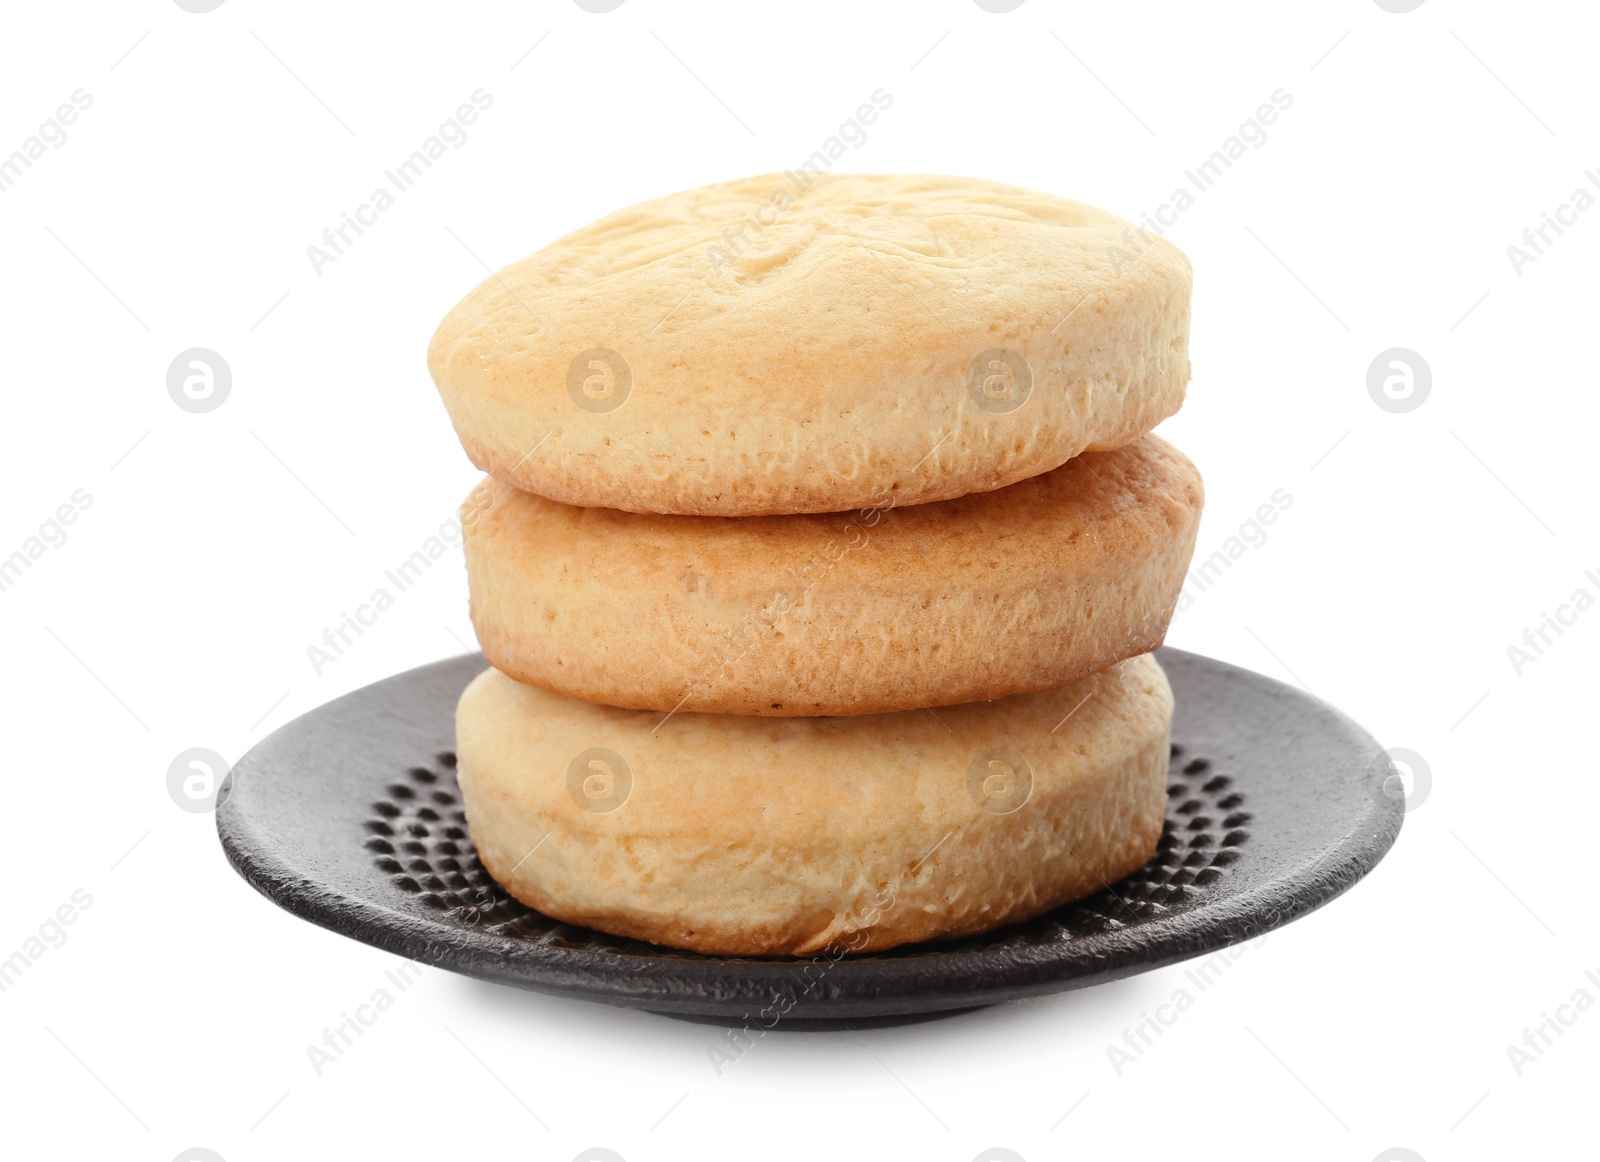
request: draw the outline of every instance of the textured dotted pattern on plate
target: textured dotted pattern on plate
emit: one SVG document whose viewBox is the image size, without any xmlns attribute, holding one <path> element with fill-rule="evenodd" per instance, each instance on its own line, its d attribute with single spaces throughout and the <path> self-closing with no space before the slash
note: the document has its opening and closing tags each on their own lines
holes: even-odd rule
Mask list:
<svg viewBox="0 0 1600 1162">
<path fill-rule="evenodd" d="M 564 924 L 535 912 L 509 896 L 483 869 L 470 839 L 455 774 L 455 754 L 437 754 L 429 765 L 411 767 L 388 785 L 365 824 L 367 849 L 398 891 L 441 920 L 463 927 L 532 942 L 593 951 L 699 960 L 709 958 Z M 1249 840 L 1250 813 L 1226 772 L 1175 743 L 1171 750 L 1166 824 L 1156 854 L 1146 866 L 1104 891 L 1022 924 L 954 942 L 908 946 L 873 956 L 877 959 L 924 955 L 932 951 L 977 951 L 988 948 L 1038 946 L 1144 923 L 1185 906 L 1227 875 Z"/>
</svg>

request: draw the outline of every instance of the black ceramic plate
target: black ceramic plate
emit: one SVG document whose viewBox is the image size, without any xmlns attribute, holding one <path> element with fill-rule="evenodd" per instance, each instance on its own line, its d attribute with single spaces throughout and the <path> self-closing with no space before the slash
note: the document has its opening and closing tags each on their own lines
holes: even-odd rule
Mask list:
<svg viewBox="0 0 1600 1162">
<path fill-rule="evenodd" d="M 1288 686 L 1202 656 L 1164 648 L 1159 654 L 1176 699 L 1167 826 L 1153 862 L 1108 890 L 1024 924 L 951 943 L 916 945 L 868 956 L 768 961 L 700 956 L 607 935 L 550 920 L 508 897 L 481 867 L 466 832 L 454 768 L 453 713 L 459 694 L 484 663 L 473 656 L 428 665 L 354 692 L 292 721 L 239 761 L 216 819 L 229 862 L 258 890 L 295 915 L 389 951 L 498 983 L 662 1012 L 768 1023 L 779 1012 L 792 1021 L 897 1017 L 958 1009 L 1102 983 L 1222 948 L 1298 918 L 1344 892 L 1381 859 L 1397 835 L 1403 814 L 1374 785 L 1380 747 L 1353 722 Z"/>
</svg>

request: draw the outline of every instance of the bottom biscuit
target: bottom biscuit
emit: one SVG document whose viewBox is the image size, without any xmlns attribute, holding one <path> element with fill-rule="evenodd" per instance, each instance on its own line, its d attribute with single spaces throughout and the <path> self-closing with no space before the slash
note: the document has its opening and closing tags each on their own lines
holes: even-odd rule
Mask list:
<svg viewBox="0 0 1600 1162">
<path fill-rule="evenodd" d="M 1148 862 L 1163 830 L 1172 696 L 1155 658 L 1144 654 L 1058 690 L 950 707 L 861 717 L 777 718 L 625 710 L 595 705 L 526 685 L 491 668 L 468 685 L 457 710 L 458 774 L 471 834 L 486 870 L 516 898 L 553 919 L 709 955 L 766 956 L 860 953 L 921 941 L 964 936 L 1025 920 L 1104 888 Z"/>
</svg>

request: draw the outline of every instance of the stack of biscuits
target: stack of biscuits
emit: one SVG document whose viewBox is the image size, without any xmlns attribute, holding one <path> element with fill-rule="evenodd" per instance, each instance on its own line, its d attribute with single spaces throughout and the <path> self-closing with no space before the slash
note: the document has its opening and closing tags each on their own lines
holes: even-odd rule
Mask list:
<svg viewBox="0 0 1600 1162">
<path fill-rule="evenodd" d="M 1109 886 L 1148 862 L 1163 831 L 1172 694 L 1151 652 L 1162 642 L 1195 544 L 1203 493 L 1194 465 L 1149 431 L 1180 407 L 1187 386 L 1190 265 L 1175 247 L 1099 210 L 1049 195 L 968 178 L 806 174 L 721 183 L 634 206 L 601 219 L 489 277 L 448 314 L 430 344 L 430 369 L 468 456 L 487 475 L 462 508 L 472 617 L 489 668 L 465 689 L 457 713 L 459 776 L 471 834 L 484 867 L 518 900 L 560 921 L 700 953 L 746 957 L 861 952 L 969 935 L 1028 919 Z"/>
</svg>

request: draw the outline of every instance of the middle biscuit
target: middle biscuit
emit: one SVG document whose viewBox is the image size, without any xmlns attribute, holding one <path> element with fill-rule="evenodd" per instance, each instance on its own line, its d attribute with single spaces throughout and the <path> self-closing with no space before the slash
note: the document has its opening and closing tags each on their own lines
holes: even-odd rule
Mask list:
<svg viewBox="0 0 1600 1162">
<path fill-rule="evenodd" d="M 1202 503 L 1200 474 L 1178 450 L 1152 435 L 1116 451 L 1085 454 L 1050 472 L 1001 489 L 937 503 L 834 514 L 744 518 L 647 515 L 567 506 L 486 478 L 462 505 L 472 618 L 487 661 L 518 680 L 581 699 L 622 708 L 774 716 L 862 715 L 986 700 L 1060 687 L 1161 644 L 1193 551 Z"/>
</svg>

